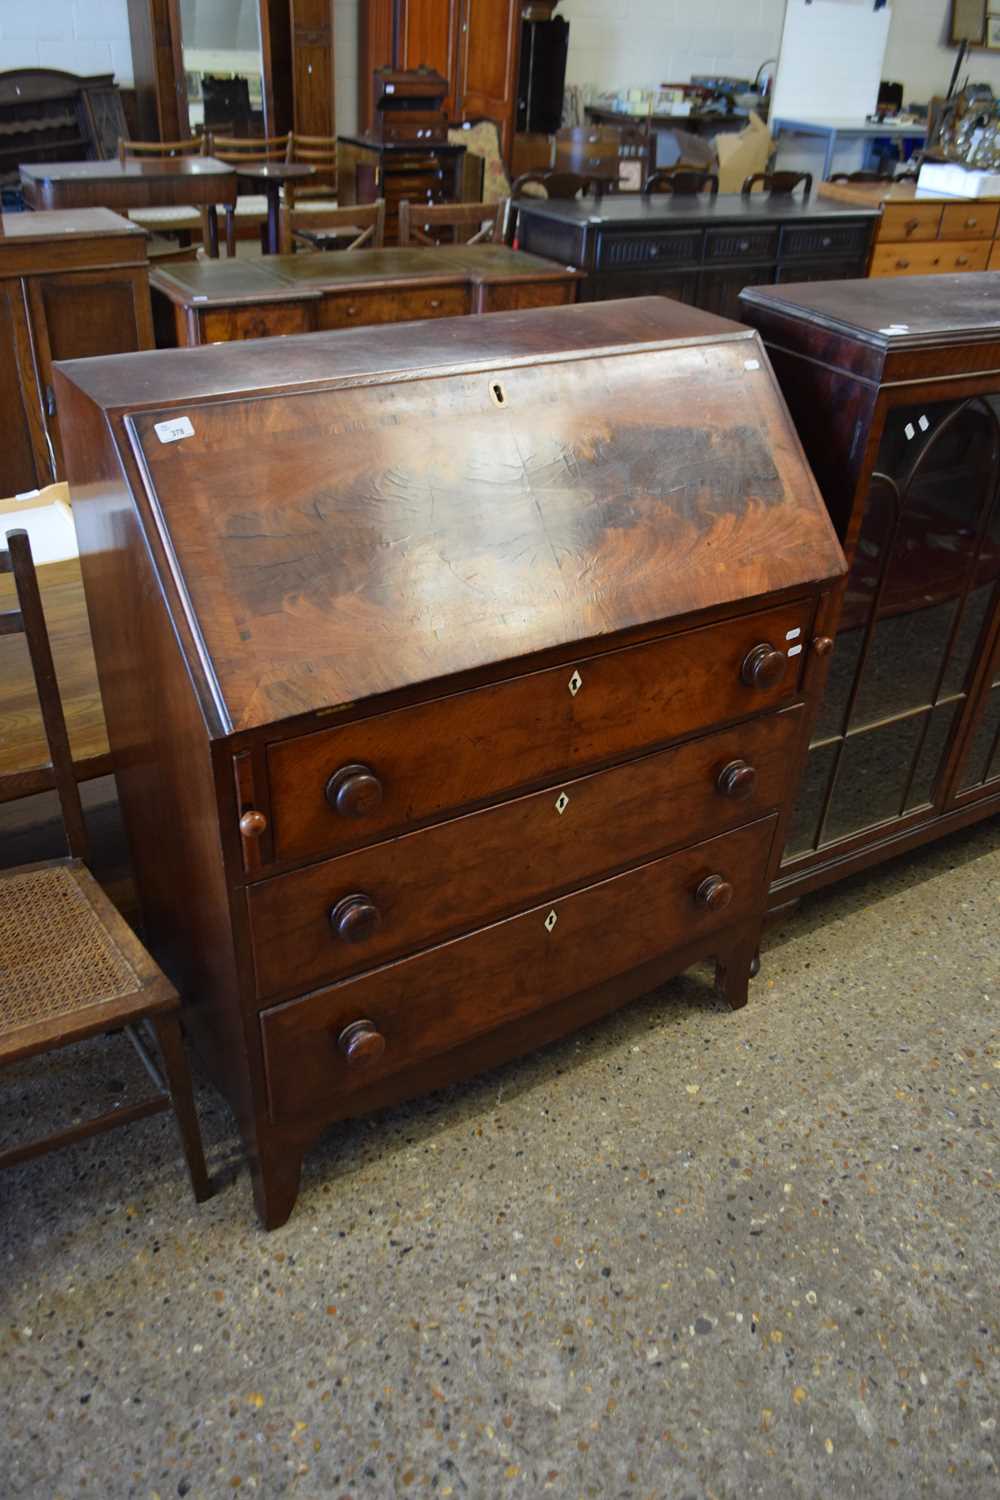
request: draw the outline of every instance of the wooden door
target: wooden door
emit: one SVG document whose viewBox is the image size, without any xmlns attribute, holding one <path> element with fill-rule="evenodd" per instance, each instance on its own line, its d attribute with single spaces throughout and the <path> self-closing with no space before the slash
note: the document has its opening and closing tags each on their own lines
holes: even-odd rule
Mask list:
<svg viewBox="0 0 1000 1500">
<path fill-rule="evenodd" d="M 4 415 L 4 440 L 0 448 L 0 499 L 47 484 L 52 478 L 23 292 L 23 284 L 18 278 L 0 282 L 0 410 Z"/>
<path fill-rule="evenodd" d="M 293 129 L 306 135 L 332 136 L 334 132 L 334 94 L 333 0 L 289 0 L 291 21 L 293 108 Z"/>
<path fill-rule="evenodd" d="M 154 347 L 147 269 L 120 269 L 82 271 L 34 277 L 26 282 L 35 364 L 54 455 L 55 477 L 65 477 L 53 386 L 52 365 L 55 361 L 132 351 Z"/>
<path fill-rule="evenodd" d="M 182 52 L 181 20 L 179 0 L 128 0 L 128 12 L 138 124 L 141 138 L 149 140 L 177 140 L 189 136 L 190 130 Z"/>
<path fill-rule="evenodd" d="M 449 92 L 443 105 L 450 118 L 456 118 L 457 78 L 459 66 L 459 14 L 461 0 L 406 0 L 402 6 L 398 26 L 398 66 L 404 69 L 414 69 L 425 65 L 441 73 L 449 82 Z M 369 77 L 368 87 L 370 92 L 372 83 Z"/>
<path fill-rule="evenodd" d="M 359 0 L 358 117 L 359 128 L 363 133 L 372 127 L 372 80 L 375 69 L 393 64 L 396 0 Z"/>
<path fill-rule="evenodd" d="M 513 137 L 521 5 L 510 0 L 461 0 L 458 79 L 455 87 L 456 117 L 465 120 L 485 117 L 495 120 L 501 128 L 501 146 L 505 158 L 509 160 Z"/>
</svg>

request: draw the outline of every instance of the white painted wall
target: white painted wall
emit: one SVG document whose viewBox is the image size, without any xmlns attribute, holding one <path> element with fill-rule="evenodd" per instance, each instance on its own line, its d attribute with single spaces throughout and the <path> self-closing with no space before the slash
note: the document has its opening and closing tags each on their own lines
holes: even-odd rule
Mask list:
<svg viewBox="0 0 1000 1500">
<path fill-rule="evenodd" d="M 0 71 L 23 67 L 43 67 L 84 74 L 114 73 L 119 84 L 130 85 L 133 77 L 126 0 L 0 0 Z"/>
<path fill-rule="evenodd" d="M 893 12 L 883 74 L 887 79 L 904 82 L 906 98 L 923 103 L 933 95 L 946 93 L 958 50 L 947 44 L 950 0 L 890 0 Z M 989 83 L 995 94 L 1000 95 L 1000 53 L 975 50 L 969 54 L 962 72 L 972 81 Z"/>
</svg>

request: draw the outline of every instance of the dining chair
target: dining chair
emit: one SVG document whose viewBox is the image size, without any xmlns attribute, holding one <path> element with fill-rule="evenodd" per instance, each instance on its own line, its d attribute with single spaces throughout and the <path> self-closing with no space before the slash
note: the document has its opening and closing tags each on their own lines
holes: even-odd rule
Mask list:
<svg viewBox="0 0 1000 1500">
<path fill-rule="evenodd" d="M 813 180 L 812 174 L 808 172 L 778 171 L 755 173 L 747 177 L 742 184 L 741 191 L 742 196 L 750 196 L 758 183 L 765 192 L 778 196 L 791 195 L 801 184 L 804 189 L 804 196 L 808 197 L 812 190 Z"/>
<path fill-rule="evenodd" d="M 336 136 L 314 136 L 292 131 L 289 135 L 287 161 L 312 165 L 316 175 L 303 182 L 285 182 L 282 191 L 281 224 L 280 235 L 281 253 L 292 253 L 295 248 L 294 234 L 297 229 L 321 230 L 327 226 L 327 215 L 339 212 L 337 171 L 338 157 Z"/>
<path fill-rule="evenodd" d="M 14 528 L 0 553 L 0 572 L 13 574 L 18 608 L 0 614 L 0 633 L 25 635 L 68 846 L 68 856 L 0 871 L 0 1068 L 124 1027 L 156 1089 L 152 1096 L 96 1114 L 81 1123 L 0 1150 L 0 1168 L 10 1167 L 50 1151 L 173 1108 L 195 1198 L 199 1203 L 211 1195 L 180 1023 L 178 994 L 86 867 L 87 833 L 28 533 Z"/>
<path fill-rule="evenodd" d="M 322 227 L 293 230 L 294 241 L 313 250 L 354 250 L 364 248 L 379 250 L 384 246 L 385 199 L 377 199 L 372 204 L 350 205 L 324 211 Z"/>
<path fill-rule="evenodd" d="M 180 248 L 191 247 L 193 234 L 199 234 L 206 247 L 210 242 L 206 218 L 206 211 L 194 205 L 134 207 L 125 211 L 130 220 L 153 234 L 176 236 Z M 118 138 L 118 158 L 123 165 L 128 159 L 157 160 L 203 155 L 203 142 L 195 137 L 176 141 L 143 141 Z"/>
<path fill-rule="evenodd" d="M 454 203 L 435 205 L 423 203 L 412 204 L 404 199 L 399 203 L 399 246 L 420 245 L 502 243 L 506 204 Z"/>
<path fill-rule="evenodd" d="M 599 198 L 603 184 L 596 180 L 574 173 L 549 169 L 536 169 L 521 174 L 512 184 L 511 197 L 506 206 L 503 241 L 516 246 L 518 209 L 516 200 L 520 194 L 558 200 L 570 200 L 593 193 Z"/>
<path fill-rule="evenodd" d="M 696 195 L 707 188 L 712 196 L 717 195 L 719 190 L 719 181 L 717 173 L 683 167 L 659 169 L 648 176 L 642 186 L 642 196 L 648 196 L 660 193 L 671 193 L 678 196 Z"/>
<path fill-rule="evenodd" d="M 205 135 L 207 155 L 235 168 L 269 162 L 284 162 L 290 159 L 290 133 L 266 137 L 229 136 L 213 131 Z M 235 205 L 225 205 L 226 244 L 228 257 L 236 254 L 235 242 L 238 236 L 238 227 L 254 227 L 260 237 L 262 248 L 266 248 L 268 208 L 266 194 L 239 193 Z"/>
</svg>

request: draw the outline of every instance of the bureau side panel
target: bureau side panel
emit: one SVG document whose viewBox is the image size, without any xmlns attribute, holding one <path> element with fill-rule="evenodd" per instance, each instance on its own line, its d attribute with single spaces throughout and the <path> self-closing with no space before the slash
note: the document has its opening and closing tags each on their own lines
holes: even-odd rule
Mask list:
<svg viewBox="0 0 1000 1500">
<path fill-rule="evenodd" d="M 245 1093 L 235 1060 L 244 1054 L 238 999 L 238 986 L 208 732 L 115 444 L 103 413 L 57 372 L 58 400 L 63 413 L 67 467 L 101 692 L 148 948 L 183 995 L 186 1024 L 201 1057 L 234 1103 Z"/>
</svg>

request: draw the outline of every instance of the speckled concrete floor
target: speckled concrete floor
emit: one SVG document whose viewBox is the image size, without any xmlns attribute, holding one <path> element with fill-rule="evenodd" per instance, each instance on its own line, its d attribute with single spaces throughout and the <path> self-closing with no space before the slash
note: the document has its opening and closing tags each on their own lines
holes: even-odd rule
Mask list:
<svg viewBox="0 0 1000 1500">
<path fill-rule="evenodd" d="M 268 1497 L 541 1496 L 742 1500 L 746 1497 L 970 1500 L 997 1495 L 998 1357 L 997 1137 L 1000 850 L 996 827 L 979 828 L 809 901 L 795 919 L 772 932 L 748 1010 L 730 1016 L 698 976 L 679 981 L 584 1035 L 448 1093 L 330 1135 L 308 1160 L 300 1203 L 288 1227 L 267 1237 L 256 1229 L 229 1116 L 207 1090 L 199 1096 L 212 1166 L 224 1186 L 201 1211 L 187 1197 L 169 1120 L 165 1116 L 6 1175 L 0 1229 L 0 1494 L 7 1496 L 214 1497 L 249 1491 Z M 84 1049 L 71 1075 L 24 1066 L 14 1078 L 16 1113 L 71 1099 L 84 1074 L 106 1094 L 134 1087 L 127 1051 Z"/>
</svg>

